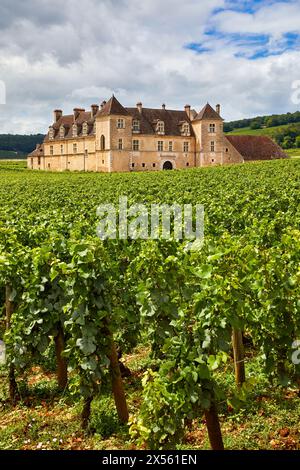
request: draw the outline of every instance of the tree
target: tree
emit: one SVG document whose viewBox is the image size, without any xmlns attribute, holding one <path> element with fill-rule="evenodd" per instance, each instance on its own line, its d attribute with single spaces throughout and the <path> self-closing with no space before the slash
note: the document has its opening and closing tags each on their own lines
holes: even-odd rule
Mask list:
<svg viewBox="0 0 300 470">
<path fill-rule="evenodd" d="M 282 145 L 284 149 L 289 149 L 293 147 L 294 143 L 292 137 L 288 136 L 286 136 L 283 141 L 283 144 Z"/>
<path fill-rule="evenodd" d="M 298 136 L 297 136 L 295 140 L 295 144 L 297 148 L 300 148 L 300 135 Z"/>
<path fill-rule="evenodd" d="M 260 129 L 261 126 L 259 121 L 255 120 L 251 122 L 250 127 L 250 128 L 254 130 L 256 129 Z"/>
</svg>

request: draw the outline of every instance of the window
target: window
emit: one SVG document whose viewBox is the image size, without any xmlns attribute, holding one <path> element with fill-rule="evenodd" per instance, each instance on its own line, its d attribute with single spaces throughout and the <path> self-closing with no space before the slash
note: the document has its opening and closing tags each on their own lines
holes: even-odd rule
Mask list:
<svg viewBox="0 0 300 470">
<path fill-rule="evenodd" d="M 63 124 L 61 127 L 60 125 L 60 128 L 59 132 L 60 138 L 64 138 L 65 136 L 65 128 Z"/>
<path fill-rule="evenodd" d="M 133 140 L 133 151 L 139 151 L 139 140 Z"/>
<path fill-rule="evenodd" d="M 230 152 L 229 151 L 228 147 L 227 149 L 226 147 L 226 153 Z"/>
<path fill-rule="evenodd" d="M 104 162 L 106 161 L 102 160 L 102 164 L 106 163 Z"/>
<path fill-rule="evenodd" d="M 145 168 L 145 163 L 142 163 L 142 167 Z"/>
<path fill-rule="evenodd" d="M 182 127 L 182 134 L 188 136 L 190 135 L 190 127 L 188 123 L 184 123 Z"/>
<path fill-rule="evenodd" d="M 38 160 L 38 164 L 40 167 L 41 163 L 41 158 L 39 155 Z"/>
<path fill-rule="evenodd" d="M 133 169 L 135 167 L 135 163 L 133 163 L 131 165 Z"/>
<path fill-rule="evenodd" d="M 209 127 L 209 132 L 211 133 L 215 133 L 216 129 L 216 125 L 214 124 L 210 124 Z"/>
<path fill-rule="evenodd" d="M 54 139 L 54 131 L 53 127 L 50 127 L 49 130 L 49 139 L 52 140 Z"/>
<path fill-rule="evenodd" d="M 156 165 L 157 164 L 153 163 L 153 167 L 156 167 Z"/>
<path fill-rule="evenodd" d="M 64 152 L 64 146 L 62 145 L 61 144 L 60 148 L 61 156 Z"/>
<path fill-rule="evenodd" d="M 105 150 L 105 137 L 103 134 L 100 139 L 100 148 L 101 150 Z"/>
<path fill-rule="evenodd" d="M 158 144 L 158 151 L 163 151 L 163 141 L 158 141 L 157 146 Z"/>
<path fill-rule="evenodd" d="M 73 137 L 77 137 L 78 133 L 78 131 L 77 124 L 73 124 L 72 129 L 72 135 Z"/>
<path fill-rule="evenodd" d="M 165 132 L 165 126 L 163 121 L 158 121 L 157 126 L 157 133 L 160 134 L 164 134 Z"/>
<path fill-rule="evenodd" d="M 85 157 L 88 157 L 88 149 L 85 149 Z"/>
<path fill-rule="evenodd" d="M 169 152 L 173 152 L 173 142 L 171 141 L 169 141 Z"/>
<path fill-rule="evenodd" d="M 82 133 L 85 137 L 88 133 L 88 126 L 87 122 L 84 122 L 82 128 Z"/>
<path fill-rule="evenodd" d="M 210 151 L 213 152 L 215 152 L 215 142 L 213 141 L 211 141 Z"/>
<path fill-rule="evenodd" d="M 125 127 L 125 123 L 124 119 L 119 118 L 117 121 L 117 128 L 120 129 L 124 129 Z"/>
<path fill-rule="evenodd" d="M 187 153 L 188 151 L 189 153 L 189 142 L 184 142 L 183 145 L 183 152 Z"/>
<path fill-rule="evenodd" d="M 73 154 L 76 154 L 77 152 L 77 144 L 75 144 L 77 143 L 73 144 Z"/>
<path fill-rule="evenodd" d="M 186 163 L 187 168 L 189 165 L 189 163 Z"/>
<path fill-rule="evenodd" d="M 48 168 L 49 170 L 51 166 L 49 162 L 48 164 Z"/>
<path fill-rule="evenodd" d="M 53 147 L 51 144 L 50 149 L 50 155 L 53 155 L 54 152 Z"/>
<path fill-rule="evenodd" d="M 211 159 L 212 163 L 216 160 L 212 159 L 212 161 Z"/>
<path fill-rule="evenodd" d="M 118 149 L 121 150 L 123 149 L 123 139 L 120 138 L 118 142 Z"/>
<path fill-rule="evenodd" d="M 140 132 L 140 121 L 138 120 L 133 120 L 133 124 L 132 126 L 133 132 Z"/>
</svg>

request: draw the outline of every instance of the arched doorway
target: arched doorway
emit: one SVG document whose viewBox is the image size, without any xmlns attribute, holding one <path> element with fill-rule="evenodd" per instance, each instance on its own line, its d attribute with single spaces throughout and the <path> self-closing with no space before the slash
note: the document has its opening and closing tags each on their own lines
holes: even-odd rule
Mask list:
<svg viewBox="0 0 300 470">
<path fill-rule="evenodd" d="M 163 170 L 171 170 L 173 169 L 173 165 L 172 164 L 170 161 L 165 161 L 167 162 L 164 162 L 163 166 Z"/>
</svg>

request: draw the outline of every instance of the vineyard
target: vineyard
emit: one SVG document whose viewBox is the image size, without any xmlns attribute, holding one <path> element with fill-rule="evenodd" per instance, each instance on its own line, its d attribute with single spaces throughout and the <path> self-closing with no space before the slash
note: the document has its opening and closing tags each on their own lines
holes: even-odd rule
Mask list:
<svg viewBox="0 0 300 470">
<path fill-rule="evenodd" d="M 15 449 L 92 448 L 157 449 L 211 448 L 215 449 L 300 448 L 298 429 L 300 414 L 300 356 L 295 341 L 300 339 L 300 160 L 289 160 L 182 171 L 122 174 L 57 173 L 31 172 L 16 164 L 0 165 L 0 300 L 1 304 L 0 335 L 6 345 L 6 363 L 0 367 L 0 448 Z M 203 204 L 205 209 L 205 237 L 203 245 L 190 251 L 186 241 L 116 239 L 101 241 L 97 236 L 97 207 L 102 203 L 117 204 L 121 196 L 127 196 L 129 204 Z"/>
</svg>

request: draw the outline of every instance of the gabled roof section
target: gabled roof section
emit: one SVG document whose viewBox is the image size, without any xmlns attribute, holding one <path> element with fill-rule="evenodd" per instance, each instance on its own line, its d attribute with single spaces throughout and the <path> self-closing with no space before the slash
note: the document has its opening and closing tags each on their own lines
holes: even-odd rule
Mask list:
<svg viewBox="0 0 300 470">
<path fill-rule="evenodd" d="M 164 109 L 159 109 L 145 108 L 143 107 L 141 112 L 136 108 L 126 108 L 129 114 L 135 119 L 140 121 L 140 134 L 156 135 L 156 125 L 158 121 L 163 121 L 165 126 L 165 135 L 174 136 L 181 136 L 181 127 L 184 122 L 190 123 L 190 132 L 191 136 L 195 136 L 192 128 L 191 123 L 185 111 L 172 110 Z"/>
<path fill-rule="evenodd" d="M 30 153 L 27 155 L 31 157 L 42 156 L 44 155 L 44 145 L 42 144 L 37 144 L 36 149 L 35 149 Z"/>
<path fill-rule="evenodd" d="M 98 111 L 97 116 L 101 116 L 118 115 L 127 116 L 129 115 L 127 111 L 113 95 L 110 99 L 104 106 L 101 110 Z"/>
<path fill-rule="evenodd" d="M 287 158 L 289 158 L 287 154 L 285 154 L 281 147 L 274 142 L 271 138 L 264 136 L 234 135 L 229 135 L 225 137 L 235 148 L 242 156 L 245 161 L 268 160 Z"/>
<path fill-rule="evenodd" d="M 72 131 L 73 124 L 76 124 L 78 129 L 78 136 L 82 136 L 82 127 L 84 122 L 87 122 L 88 126 L 88 135 L 93 135 L 93 126 L 95 121 L 95 117 L 91 118 L 91 113 L 83 110 L 81 110 L 77 117 L 75 121 L 74 114 L 70 115 L 65 115 L 61 116 L 57 122 L 53 123 L 51 127 L 53 128 L 54 132 L 54 140 L 61 140 L 59 134 L 59 130 L 62 125 L 65 129 L 65 135 L 62 140 L 66 139 L 73 138 Z M 49 137 L 49 133 L 45 136 L 44 142 L 50 141 Z"/>
<path fill-rule="evenodd" d="M 223 120 L 219 114 L 213 109 L 209 103 L 208 102 L 196 117 L 195 117 L 194 121 L 199 120 L 209 119 L 210 120 Z"/>
</svg>

